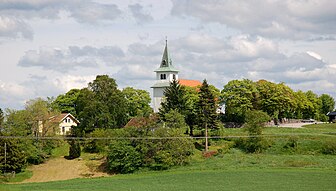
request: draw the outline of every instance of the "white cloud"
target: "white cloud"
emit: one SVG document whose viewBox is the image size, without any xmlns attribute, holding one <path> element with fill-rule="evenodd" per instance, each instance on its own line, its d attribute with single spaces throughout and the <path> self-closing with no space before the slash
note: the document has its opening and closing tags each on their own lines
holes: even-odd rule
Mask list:
<svg viewBox="0 0 336 191">
<path fill-rule="evenodd" d="M 0 14 L 0 37 L 11 38 L 19 38 L 32 39 L 33 37 L 33 33 L 31 27 L 30 27 L 23 21 L 22 20 L 11 17 L 1 16 Z"/>
<path fill-rule="evenodd" d="M 129 10 L 130 8 L 131 13 L 138 24 L 141 24 L 153 21 L 154 20 L 152 16 L 148 13 L 145 12 L 143 6 L 138 3 L 137 4 L 133 4 L 128 6 Z"/>
<path fill-rule="evenodd" d="M 197 18 L 205 23 L 212 22 L 217 22 L 229 27 L 241 30 L 244 34 L 245 33 L 276 38 L 293 39 L 307 39 L 312 36 L 331 35 L 335 36 L 336 24 L 336 13 L 334 9 L 336 6 L 336 2 L 328 0 L 316 0 L 298 1 L 294 0 L 280 1 L 265 1 L 261 0 L 253 1 L 238 0 L 234 1 L 224 1 L 210 0 L 205 3 L 201 0 L 174 0 L 173 3 L 172 15 L 177 16 L 189 16 Z"/>
</svg>

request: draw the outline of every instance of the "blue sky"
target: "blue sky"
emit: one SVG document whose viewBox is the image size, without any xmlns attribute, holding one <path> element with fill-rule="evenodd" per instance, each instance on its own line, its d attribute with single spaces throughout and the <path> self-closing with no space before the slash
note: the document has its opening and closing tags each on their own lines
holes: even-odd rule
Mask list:
<svg viewBox="0 0 336 191">
<path fill-rule="evenodd" d="M 107 74 L 116 79 L 120 88 L 129 86 L 150 91 L 155 79 L 154 70 L 159 66 L 167 35 L 169 49 L 174 64 L 180 71 L 180 78 L 201 80 L 206 79 L 220 89 L 230 80 L 246 78 L 253 80 L 265 79 L 274 82 L 284 82 L 295 90 L 312 90 L 319 94 L 326 93 L 336 97 L 336 11 L 336 0 L 296 0 L 248 1 L 241 0 L 229 1 L 175 0 L 145 1 L 125 0 L 117 1 L 71 0 L 0 0 L 0 108 L 23 108 L 26 101 L 39 97 L 56 96 L 74 88 L 83 88 L 99 74 Z"/>
</svg>

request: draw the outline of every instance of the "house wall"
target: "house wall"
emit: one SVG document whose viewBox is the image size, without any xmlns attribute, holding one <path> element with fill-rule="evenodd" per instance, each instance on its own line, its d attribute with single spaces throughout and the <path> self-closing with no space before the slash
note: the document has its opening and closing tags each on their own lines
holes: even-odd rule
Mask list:
<svg viewBox="0 0 336 191">
<path fill-rule="evenodd" d="M 66 135 L 67 132 L 69 132 L 72 126 L 77 126 L 77 122 L 76 124 L 71 117 L 66 117 L 59 125 L 60 135 Z"/>
</svg>

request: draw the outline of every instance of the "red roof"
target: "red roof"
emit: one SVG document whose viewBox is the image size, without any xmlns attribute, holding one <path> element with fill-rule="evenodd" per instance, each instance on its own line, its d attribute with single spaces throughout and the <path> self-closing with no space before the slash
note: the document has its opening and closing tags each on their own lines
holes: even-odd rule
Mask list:
<svg viewBox="0 0 336 191">
<path fill-rule="evenodd" d="M 200 81 L 196 80 L 192 80 L 180 79 L 179 82 L 180 85 L 185 86 L 194 87 L 201 86 L 202 84 Z"/>
</svg>

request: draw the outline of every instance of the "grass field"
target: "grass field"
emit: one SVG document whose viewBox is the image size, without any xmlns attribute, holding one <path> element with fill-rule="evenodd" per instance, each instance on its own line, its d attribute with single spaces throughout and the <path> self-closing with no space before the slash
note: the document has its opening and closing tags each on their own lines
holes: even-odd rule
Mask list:
<svg viewBox="0 0 336 191">
<path fill-rule="evenodd" d="M 40 190 L 51 191 L 61 190 L 82 191 L 102 191 L 109 190 L 124 191 L 135 190 L 144 191 L 159 190 L 163 191 L 168 190 L 244 190 L 294 190 L 298 191 L 321 190 L 335 190 L 336 186 L 336 171 L 326 171 L 306 169 L 239 169 L 237 170 L 214 170 L 192 171 L 182 171 L 154 172 L 128 175 L 120 175 L 106 178 L 84 179 L 77 179 L 65 181 L 42 183 L 37 183 L 14 185 L 0 185 L 0 190 L 5 191 L 14 191 L 19 190 L 28 191 L 32 190 L 36 191 Z"/>
<path fill-rule="evenodd" d="M 200 151 L 196 150 L 195 154 L 190 164 L 186 166 L 175 167 L 166 171 L 149 171 L 145 169 L 133 174 L 125 175 L 116 175 L 111 177 L 99 178 L 76 179 L 64 181 L 8 185 L 0 185 L 0 191 L 33 190 L 78 190 L 82 191 L 115 190 L 150 190 L 249 190 L 336 190 L 336 155 L 327 155 L 321 154 L 320 149 L 326 141 L 335 141 L 336 128 L 336 124 L 322 124 L 320 125 L 314 125 L 296 129 L 282 128 L 266 128 L 263 134 L 274 135 L 287 134 L 291 136 L 294 134 L 297 138 L 298 145 L 294 152 L 283 151 L 283 146 L 288 140 L 287 136 L 276 138 L 271 148 L 260 154 L 247 154 L 235 148 L 231 148 L 226 152 L 217 156 L 207 159 L 203 158 Z M 241 129 L 225 129 L 225 133 L 229 135 L 242 135 L 246 133 Z M 214 142 L 210 149 L 216 149 L 222 142 Z"/>
</svg>

